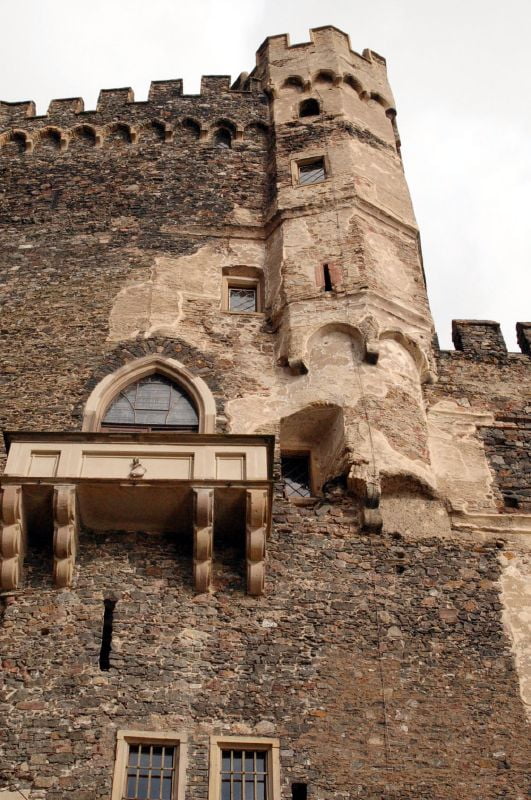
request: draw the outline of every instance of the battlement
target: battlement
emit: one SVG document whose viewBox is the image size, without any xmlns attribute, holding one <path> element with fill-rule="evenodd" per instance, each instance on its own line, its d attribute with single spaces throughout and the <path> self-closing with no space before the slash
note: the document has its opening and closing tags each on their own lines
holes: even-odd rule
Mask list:
<svg viewBox="0 0 531 800">
<path fill-rule="evenodd" d="M 369 63 L 377 65 L 386 69 L 386 61 L 384 57 L 369 49 L 364 49 L 361 55 L 352 49 L 349 35 L 332 25 L 309 29 L 310 41 L 301 43 L 291 44 L 290 37 L 287 33 L 267 37 L 257 50 L 257 63 L 259 63 L 268 52 L 278 56 L 287 51 L 310 49 L 324 49 L 332 47 L 350 57 L 364 60 Z"/>
<path fill-rule="evenodd" d="M 257 52 L 257 65 L 253 74 L 259 75 L 270 93 L 277 97 L 286 87 L 298 86 L 303 90 L 310 90 L 324 82 L 336 86 L 347 85 L 357 93 L 362 101 L 375 100 L 389 113 L 395 114 L 394 99 L 387 80 L 386 61 L 382 56 L 367 48 L 361 55 L 352 49 L 349 36 L 334 26 L 324 26 L 310 30 L 310 42 L 291 44 L 288 33 L 266 38 Z"/>
<path fill-rule="evenodd" d="M 81 114 L 110 113 L 133 107 L 156 106 L 159 112 L 164 105 L 171 111 L 182 99 L 212 99 L 216 97 L 249 95 L 258 96 L 263 93 L 261 81 L 243 72 L 232 85 L 230 76 L 217 76 L 207 75 L 201 77 L 201 86 L 199 95 L 183 95 L 183 79 L 175 79 L 152 81 L 150 87 L 147 101 L 135 102 L 134 93 L 132 87 L 123 87 L 100 90 L 96 110 L 86 111 L 82 97 L 51 99 L 46 115 L 36 115 L 36 107 L 34 101 L 7 102 L 0 100 L 0 129 L 18 126 L 30 119 L 47 119 L 50 124 L 58 123 L 66 117 L 74 117 Z"/>
<path fill-rule="evenodd" d="M 508 352 L 499 322 L 488 320 L 452 320 L 452 339 L 456 351 L 479 357 L 490 356 L 503 357 L 507 356 Z M 516 325 L 518 343 L 523 354 L 531 355 L 531 323 L 519 322 Z"/>
</svg>

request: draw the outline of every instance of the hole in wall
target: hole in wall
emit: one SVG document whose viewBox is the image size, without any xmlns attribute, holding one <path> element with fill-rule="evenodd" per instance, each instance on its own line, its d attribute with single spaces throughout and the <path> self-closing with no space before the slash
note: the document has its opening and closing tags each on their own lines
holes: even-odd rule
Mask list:
<svg viewBox="0 0 531 800">
<path fill-rule="evenodd" d="M 291 787 L 292 800 L 307 800 L 307 788 L 308 788 L 306 783 L 293 783 Z"/>
<path fill-rule="evenodd" d="M 395 572 L 400 575 L 404 573 L 406 568 L 405 565 L 401 564 L 397 564 L 396 566 L 395 564 Z"/>
<path fill-rule="evenodd" d="M 108 671 L 110 668 L 110 655 L 112 647 L 113 619 L 114 611 L 117 601 L 108 598 L 104 600 L 104 610 L 101 645 L 99 660 L 99 666 L 101 671 Z"/>
</svg>

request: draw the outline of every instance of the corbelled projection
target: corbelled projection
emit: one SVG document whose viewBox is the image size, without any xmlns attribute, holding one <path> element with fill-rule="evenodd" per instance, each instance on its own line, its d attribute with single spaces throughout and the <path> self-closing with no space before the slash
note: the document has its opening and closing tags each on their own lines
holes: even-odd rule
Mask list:
<svg viewBox="0 0 531 800">
<path fill-rule="evenodd" d="M 46 116 L 36 116 L 33 103 L 0 103 L 1 420 L 5 443 L 0 510 L 0 651 L 4 679 L 0 703 L 0 800 L 348 800 L 487 800 L 528 798 L 531 652 L 530 322 L 516 323 L 521 353 L 508 353 L 496 321 L 454 321 L 454 351 L 439 350 L 428 303 L 419 237 L 403 169 L 395 106 L 383 58 L 373 51 L 353 52 L 347 35 L 329 25 L 311 30 L 309 42 L 293 45 L 285 35 L 266 38 L 251 74 L 203 77 L 199 96 L 184 94 L 181 80 L 153 82 L 147 102 L 135 102 L 131 88 L 102 90 L 96 110 L 84 110 L 82 99 L 53 100 Z"/>
</svg>

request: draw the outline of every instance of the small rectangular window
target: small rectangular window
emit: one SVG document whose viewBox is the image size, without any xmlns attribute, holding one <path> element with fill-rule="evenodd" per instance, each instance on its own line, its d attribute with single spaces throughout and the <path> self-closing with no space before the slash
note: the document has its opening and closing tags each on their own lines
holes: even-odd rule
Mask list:
<svg viewBox="0 0 531 800">
<path fill-rule="evenodd" d="M 257 292 L 256 287 L 249 288 L 235 287 L 229 287 L 229 309 L 231 312 L 242 313 L 252 313 L 257 311 Z"/>
<path fill-rule="evenodd" d="M 209 791 L 207 800 L 280 800 L 279 740 L 262 737 L 247 737 L 225 736 L 223 737 L 211 737 L 210 744 Z"/>
<path fill-rule="evenodd" d="M 132 730 L 118 731 L 116 761 L 111 800 L 183 800 L 184 790 L 184 773 L 183 764 L 185 759 L 186 737 L 175 732 L 151 732 Z"/>
<path fill-rule="evenodd" d="M 221 800 L 268 800 L 267 791 L 267 752 L 262 750 L 232 750 L 222 750 L 221 759 Z"/>
<path fill-rule="evenodd" d="M 125 800 L 172 800 L 175 780 L 176 747 L 154 744 L 130 744 L 127 771 Z"/>
<path fill-rule="evenodd" d="M 285 495 L 288 497 L 311 497 L 310 464 L 309 454 L 298 454 L 296 455 L 283 455 L 281 459 L 282 477 L 285 484 Z"/>
<path fill-rule="evenodd" d="M 324 181 L 326 176 L 324 158 L 320 157 L 304 163 L 299 163 L 298 167 L 299 173 L 299 185 L 308 185 L 318 183 Z"/>
</svg>

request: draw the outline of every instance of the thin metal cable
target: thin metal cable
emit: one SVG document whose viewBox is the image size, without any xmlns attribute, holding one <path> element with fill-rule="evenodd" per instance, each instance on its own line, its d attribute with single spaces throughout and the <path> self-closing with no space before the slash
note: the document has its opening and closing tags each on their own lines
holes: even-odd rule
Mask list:
<svg viewBox="0 0 531 800">
<path fill-rule="evenodd" d="M 369 537 L 373 568 L 373 601 L 376 617 L 378 645 L 378 660 L 384 721 L 384 737 L 386 770 L 389 776 L 391 769 L 391 749 L 388 720 L 385 679 L 383 667 L 382 638 L 380 618 L 376 596 L 376 582 L 374 576 L 376 557 L 372 537 Z M 356 367 L 356 373 L 359 385 L 361 404 L 368 431 L 372 465 L 371 463 L 372 480 L 376 482 L 377 478 L 375 451 L 366 395 L 364 389 L 360 364 L 354 349 L 353 341 L 351 347 L 353 363 Z M 333 203 L 336 220 L 336 234 L 341 260 L 341 272 L 346 294 L 345 315 L 347 323 L 349 324 L 350 294 L 347 283 L 348 274 L 345 261 L 334 175 L 330 173 Z M 325 122 L 323 97 L 316 86 L 315 92 L 320 102 L 320 120 L 328 163 L 330 163 L 329 144 Z M 307 55 L 306 55 L 308 74 L 308 79 L 311 80 L 311 74 Z M 386 784 L 385 792 L 388 796 L 388 785 Z"/>
</svg>

